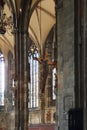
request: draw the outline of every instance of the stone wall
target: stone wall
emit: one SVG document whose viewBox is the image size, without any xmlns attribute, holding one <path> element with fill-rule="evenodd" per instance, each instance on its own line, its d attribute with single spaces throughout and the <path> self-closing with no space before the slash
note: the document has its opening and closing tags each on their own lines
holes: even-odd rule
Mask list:
<svg viewBox="0 0 87 130">
<path fill-rule="evenodd" d="M 14 111 L 9 113 L 1 112 L 0 115 L 0 129 L 3 128 L 5 130 L 14 130 L 15 128 L 15 115 Z"/>
<path fill-rule="evenodd" d="M 33 109 L 29 111 L 29 124 L 28 122 L 29 125 L 34 124 L 42 124 L 41 119 L 41 113 L 42 115 L 41 110 L 33 110 Z M 45 108 L 45 114 L 44 112 L 45 122 L 43 123 L 48 124 L 50 123 L 51 125 L 51 123 L 54 124 L 55 124 L 55 116 L 54 118 L 56 109 L 55 107 L 51 107 L 49 108 Z"/>
<path fill-rule="evenodd" d="M 57 125 L 57 130 L 59 126 L 59 129 L 62 130 L 67 130 L 68 124 L 68 111 L 69 109 L 74 107 L 74 1 L 72 0 L 62 0 L 58 3 L 57 12 L 57 16 L 58 20 L 57 27 L 58 35 L 57 33 L 58 50 L 58 92 L 57 111 L 57 118 L 58 116 Z"/>
</svg>

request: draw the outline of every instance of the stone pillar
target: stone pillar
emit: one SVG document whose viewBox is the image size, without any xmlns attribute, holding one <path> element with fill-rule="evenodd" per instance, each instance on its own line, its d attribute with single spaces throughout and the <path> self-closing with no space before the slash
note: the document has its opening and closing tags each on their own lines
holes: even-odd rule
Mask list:
<svg viewBox="0 0 87 130">
<path fill-rule="evenodd" d="M 83 110 L 83 118 L 84 116 L 83 120 L 84 128 L 82 129 L 87 130 L 87 0 L 78 0 L 76 1 L 75 2 L 75 8 L 76 6 L 75 13 L 75 17 L 76 15 L 75 20 L 75 60 L 76 58 L 75 63 L 76 66 L 75 71 L 76 80 L 75 84 L 76 102 L 76 107 L 81 107 Z"/>
<path fill-rule="evenodd" d="M 19 108 L 18 103 L 18 95 L 19 91 L 17 90 L 19 90 L 18 83 L 18 59 L 19 61 L 18 54 L 18 33 L 16 30 L 15 37 L 15 47 L 14 45 L 15 53 L 15 74 L 14 87 L 15 87 L 14 91 L 14 95 L 15 107 L 15 130 L 19 130 L 19 111 L 18 106 Z"/>
<path fill-rule="evenodd" d="M 41 123 L 43 123 L 44 125 L 45 121 L 45 97 L 44 94 L 45 96 L 45 92 L 46 78 L 46 74 L 45 76 L 46 73 L 45 68 L 46 70 L 46 66 L 44 65 L 42 64 L 44 63 L 40 64 L 40 103 L 41 117 Z"/>
<path fill-rule="evenodd" d="M 41 108 L 40 106 L 41 112 L 41 123 L 44 124 L 45 122 L 45 99 L 44 94 L 41 94 Z"/>
<path fill-rule="evenodd" d="M 7 99 L 8 96 L 8 90 L 9 88 L 8 88 L 8 62 L 7 59 L 5 59 L 5 91 L 4 91 L 4 98 L 5 98 L 5 101 Z M 6 104 L 5 104 L 5 108 L 6 108 Z M 5 112 L 6 112 L 6 109 Z M 4 102 L 4 103 L 6 103 Z"/>
<path fill-rule="evenodd" d="M 15 55 L 15 62 L 16 60 L 15 69 L 15 81 L 16 85 L 15 94 L 15 120 L 16 121 L 15 124 L 16 130 L 28 130 L 28 56 L 27 45 L 27 41 L 28 33 L 24 32 L 17 32 L 16 37 Z"/>
<path fill-rule="evenodd" d="M 56 18 L 55 31 L 55 42 L 54 46 L 56 54 L 54 52 L 54 54 L 56 58 L 55 61 L 56 59 L 57 65 L 58 67 L 58 0 L 55 0 L 55 14 Z M 58 115 L 58 68 L 57 71 L 57 80 L 56 93 L 56 113 L 55 117 L 56 125 L 55 130 L 59 130 L 59 126 Z M 57 49 L 57 50 L 56 51 L 56 49 Z"/>
<path fill-rule="evenodd" d="M 84 130 L 87 130 L 87 0 L 83 0 L 83 7 L 82 5 L 83 9 L 83 25 L 82 40 L 82 53 L 83 51 L 82 56 L 82 61 L 83 65 L 82 63 L 83 74 L 82 72 L 83 86 L 82 86 L 84 89 L 84 121 L 83 119 L 84 125 Z"/>
<path fill-rule="evenodd" d="M 56 106 L 57 110 L 57 126 L 56 130 L 60 129 L 61 130 L 67 130 L 68 128 L 68 122 L 67 118 L 69 109 L 74 107 L 74 1 L 72 0 L 57 0 L 58 4 L 57 2 L 57 33 L 58 51 L 58 70 L 57 74 L 58 78 L 58 87 L 57 104 Z"/>
</svg>

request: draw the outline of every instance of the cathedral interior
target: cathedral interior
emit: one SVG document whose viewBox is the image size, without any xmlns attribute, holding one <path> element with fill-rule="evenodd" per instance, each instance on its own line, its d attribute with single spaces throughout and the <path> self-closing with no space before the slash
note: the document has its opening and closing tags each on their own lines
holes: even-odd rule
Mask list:
<svg viewBox="0 0 87 130">
<path fill-rule="evenodd" d="M 87 67 L 87 10 L 87 0 L 0 0 L 0 130 L 87 130 Z"/>
</svg>

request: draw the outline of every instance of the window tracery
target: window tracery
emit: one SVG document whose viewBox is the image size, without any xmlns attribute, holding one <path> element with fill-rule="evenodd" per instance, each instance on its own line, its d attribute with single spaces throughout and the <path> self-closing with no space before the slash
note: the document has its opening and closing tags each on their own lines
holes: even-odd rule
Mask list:
<svg viewBox="0 0 87 130">
<path fill-rule="evenodd" d="M 29 72 L 30 70 L 30 82 L 28 86 L 29 88 L 29 108 L 37 108 L 38 106 L 38 84 L 39 86 L 38 79 L 39 74 L 38 71 L 38 66 L 39 68 L 38 63 L 37 61 L 32 58 L 34 57 L 38 57 L 38 51 L 35 51 L 33 54 L 29 53 L 28 60 L 30 68 Z"/>
<path fill-rule="evenodd" d="M 0 76 L 1 74 L 0 79 L 0 106 L 3 106 L 4 104 L 4 96 L 5 82 L 5 62 L 3 61 L 5 61 L 2 51 L 0 49 Z"/>
</svg>

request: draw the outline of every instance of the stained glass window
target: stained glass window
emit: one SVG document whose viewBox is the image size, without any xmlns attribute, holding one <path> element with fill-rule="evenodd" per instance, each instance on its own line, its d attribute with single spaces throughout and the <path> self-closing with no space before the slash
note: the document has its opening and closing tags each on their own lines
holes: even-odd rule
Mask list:
<svg viewBox="0 0 87 130">
<path fill-rule="evenodd" d="M 4 95 L 5 81 L 5 66 L 3 54 L 0 50 L 0 106 L 3 106 L 4 104 Z"/>
<path fill-rule="evenodd" d="M 34 60 L 33 57 L 38 57 L 38 53 L 36 51 L 34 54 L 29 56 L 28 59 L 29 57 L 30 71 L 30 77 L 29 90 L 29 108 L 37 108 L 38 106 L 38 84 L 39 86 L 38 81 L 38 61 Z"/>
<path fill-rule="evenodd" d="M 55 67 L 52 71 L 52 99 L 55 100 L 56 98 L 55 90 L 57 90 L 54 88 L 58 87 L 56 85 L 57 81 L 55 80 L 57 80 L 56 73 L 56 69 Z"/>
</svg>

